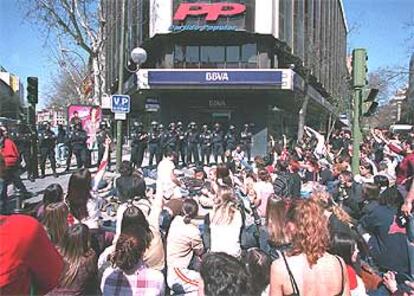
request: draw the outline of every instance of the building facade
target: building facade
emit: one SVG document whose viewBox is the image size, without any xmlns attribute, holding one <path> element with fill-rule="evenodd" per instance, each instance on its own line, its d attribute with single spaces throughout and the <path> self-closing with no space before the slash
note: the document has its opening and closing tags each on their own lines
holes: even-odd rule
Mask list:
<svg viewBox="0 0 414 296">
<path fill-rule="evenodd" d="M 52 127 L 56 127 L 59 125 L 67 126 L 67 113 L 65 109 L 63 108 L 51 108 L 49 109 L 45 109 L 41 110 L 36 113 L 37 121 L 40 124 L 45 122 L 49 122 L 50 123 Z"/>
<path fill-rule="evenodd" d="M 128 59 L 128 53 L 136 46 L 145 47 L 149 58 L 136 75 L 131 75 L 124 81 L 123 88 L 133 99 L 132 107 L 139 119 L 145 122 L 156 119 L 164 123 L 180 120 L 184 122 L 194 121 L 209 124 L 220 122 L 225 126 L 231 123 L 239 127 L 244 123 L 254 123 L 256 147 L 261 151 L 265 148 L 268 135 L 295 134 L 297 129 L 298 115 L 306 90 L 310 100 L 307 119 L 307 124 L 322 130 L 329 116 L 335 113 L 334 102 L 345 99 L 347 26 L 342 0 L 229 0 L 225 1 L 199 0 L 128 0 L 126 49 L 124 53 Z M 108 19 L 106 52 L 108 92 L 113 93 L 117 88 L 121 1 L 103 0 Z"/>
<path fill-rule="evenodd" d="M 24 94 L 24 88 L 21 79 L 17 76 L 9 72 L 4 68 L 0 66 L 0 116 L 13 119 L 20 119 L 23 113 L 23 109 L 26 105 Z"/>
</svg>

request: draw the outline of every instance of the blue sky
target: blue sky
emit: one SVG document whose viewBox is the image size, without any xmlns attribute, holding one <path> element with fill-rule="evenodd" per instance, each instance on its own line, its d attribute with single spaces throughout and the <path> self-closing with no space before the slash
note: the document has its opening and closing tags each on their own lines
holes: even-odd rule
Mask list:
<svg viewBox="0 0 414 296">
<path fill-rule="evenodd" d="M 349 28 L 358 28 L 350 33 L 348 44 L 348 48 L 362 47 L 367 48 L 369 57 L 369 69 L 372 70 L 379 67 L 398 65 L 408 65 L 409 55 L 406 42 L 409 33 L 404 25 L 409 22 L 414 23 L 414 0 L 343 0 Z M 0 0 L 0 65 L 19 76 L 25 81 L 27 76 L 38 76 L 40 81 L 40 104 L 44 103 L 41 98 L 47 90 L 47 86 L 56 67 L 51 60 L 49 50 L 44 47 L 44 38 L 37 27 L 24 21 L 24 14 L 18 5 L 16 0 Z"/>
</svg>

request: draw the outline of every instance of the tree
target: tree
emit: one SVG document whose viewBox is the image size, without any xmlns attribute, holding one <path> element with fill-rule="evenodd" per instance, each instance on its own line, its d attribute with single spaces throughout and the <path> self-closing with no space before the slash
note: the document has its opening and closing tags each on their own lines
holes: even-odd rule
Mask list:
<svg viewBox="0 0 414 296">
<path fill-rule="evenodd" d="M 93 80 L 93 103 L 99 104 L 102 94 L 105 89 L 105 83 L 104 74 L 105 70 L 104 53 L 103 47 L 105 39 L 104 33 L 106 22 L 100 0 L 30 0 L 22 2 L 29 20 L 39 25 L 43 29 L 46 34 L 46 39 L 50 39 L 52 46 L 59 45 L 58 51 L 65 49 L 66 53 L 76 59 L 86 55 Z"/>
</svg>

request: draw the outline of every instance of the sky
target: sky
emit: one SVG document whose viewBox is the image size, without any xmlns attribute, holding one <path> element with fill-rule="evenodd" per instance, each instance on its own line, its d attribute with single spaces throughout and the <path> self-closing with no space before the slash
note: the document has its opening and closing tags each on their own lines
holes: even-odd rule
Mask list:
<svg viewBox="0 0 414 296">
<path fill-rule="evenodd" d="M 369 58 L 369 70 L 374 70 L 380 67 L 393 66 L 404 66 L 408 65 L 410 55 L 406 40 L 410 33 L 405 25 L 410 22 L 414 24 L 414 0 L 343 0 L 348 26 L 350 30 L 348 41 L 348 49 L 360 47 L 367 49 Z M 52 62 L 50 50 L 44 46 L 44 37 L 39 28 L 25 20 L 24 13 L 16 0 L 0 0 L 0 65 L 20 77 L 26 82 L 26 76 L 39 76 L 39 103 L 41 108 L 46 103 L 43 98 L 47 91 L 52 76 L 57 66 Z M 321 0 L 325 2 L 334 0 Z M 25 0 L 20 0 L 23 4 Z"/>
</svg>

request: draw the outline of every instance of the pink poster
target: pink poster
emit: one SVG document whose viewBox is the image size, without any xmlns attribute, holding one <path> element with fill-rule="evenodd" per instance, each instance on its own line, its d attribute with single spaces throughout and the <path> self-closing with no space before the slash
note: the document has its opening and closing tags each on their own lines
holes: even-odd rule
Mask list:
<svg viewBox="0 0 414 296">
<path fill-rule="evenodd" d="M 99 127 L 102 116 L 101 108 L 99 106 L 85 105 L 70 105 L 68 108 L 68 121 L 72 129 L 76 123 L 81 123 L 83 128 L 86 132 L 88 136 L 87 144 L 89 149 L 93 150 L 97 149 L 96 137 Z"/>
</svg>

